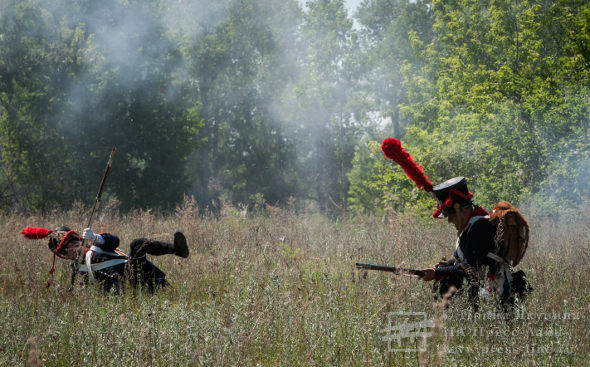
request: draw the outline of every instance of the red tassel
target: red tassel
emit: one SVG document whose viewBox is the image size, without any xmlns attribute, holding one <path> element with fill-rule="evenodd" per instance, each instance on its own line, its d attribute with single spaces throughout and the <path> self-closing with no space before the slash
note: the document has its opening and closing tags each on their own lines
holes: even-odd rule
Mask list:
<svg viewBox="0 0 590 367">
<path fill-rule="evenodd" d="M 452 195 L 457 196 L 464 199 L 469 199 L 473 198 L 473 194 L 470 192 L 467 193 L 469 194 L 465 194 L 458 190 L 454 188 L 451 188 L 449 191 L 449 197 Z"/>
<path fill-rule="evenodd" d="M 414 162 L 410 154 L 408 153 L 402 148 L 401 143 L 398 139 L 388 138 L 382 142 L 381 148 L 386 157 L 394 161 L 401 166 L 408 177 L 414 181 L 418 188 L 424 188 L 424 191 L 431 192 L 433 188 L 432 184 L 424 173 L 422 167 Z"/>
<path fill-rule="evenodd" d="M 453 197 L 449 194 L 447 198 L 445 199 L 444 204 L 444 208 L 450 208 L 452 206 L 453 202 Z"/>
<path fill-rule="evenodd" d="M 22 235 L 29 239 L 42 239 L 46 237 L 54 231 L 52 231 L 44 228 L 30 227 L 26 227 L 28 228 L 24 228 L 21 232 Z"/>
<path fill-rule="evenodd" d="M 437 205 L 437 208 L 432 215 L 434 218 L 438 218 L 441 213 L 442 213 L 444 208 L 450 208 L 453 203 L 453 195 L 457 196 L 464 199 L 471 199 L 474 195 L 469 191 L 467 195 L 454 188 L 451 188 L 448 193 L 447 197 L 441 204 L 440 201 Z M 477 206 L 473 211 L 472 215 L 484 216 L 488 213 L 480 206 Z"/>
</svg>

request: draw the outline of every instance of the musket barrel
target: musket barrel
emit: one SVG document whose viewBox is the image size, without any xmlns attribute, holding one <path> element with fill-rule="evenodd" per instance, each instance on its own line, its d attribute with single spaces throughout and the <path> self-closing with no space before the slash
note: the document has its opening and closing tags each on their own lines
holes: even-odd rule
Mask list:
<svg viewBox="0 0 590 367">
<path fill-rule="evenodd" d="M 361 263 L 358 262 L 355 264 L 357 268 L 361 269 L 374 270 L 392 272 L 398 274 L 409 274 L 419 276 L 423 276 L 424 272 L 418 269 L 402 268 L 391 266 L 377 265 L 373 264 Z"/>
<path fill-rule="evenodd" d="M 113 147 L 107 163 L 99 189 L 96 197 L 90 217 L 88 223 L 87 228 L 91 227 L 93 217 L 98 204 L 100 202 L 102 194 L 110 169 L 112 165 L 114 155 L 116 151 L 116 147 Z"/>
<path fill-rule="evenodd" d="M 399 272 L 398 268 L 390 266 L 378 265 L 363 263 L 358 263 L 358 262 L 355 264 L 357 268 L 372 270 L 385 271 L 392 272 L 396 273 Z"/>
<path fill-rule="evenodd" d="M 113 147 L 109 157 L 97 195 L 94 204 L 88 221 L 87 228 L 91 227 L 94 214 L 100 201 L 101 197 L 109 172 L 112 165 L 114 155 L 116 151 L 116 147 Z M 83 262 L 82 261 L 84 257 L 84 251 L 82 251 L 79 257 L 75 260 L 73 269 L 77 269 L 78 265 Z M 77 271 L 72 271 L 71 283 L 72 287 L 74 286 L 76 277 Z M 86 246 L 86 240 L 82 238 L 82 243 L 85 248 Z"/>
</svg>

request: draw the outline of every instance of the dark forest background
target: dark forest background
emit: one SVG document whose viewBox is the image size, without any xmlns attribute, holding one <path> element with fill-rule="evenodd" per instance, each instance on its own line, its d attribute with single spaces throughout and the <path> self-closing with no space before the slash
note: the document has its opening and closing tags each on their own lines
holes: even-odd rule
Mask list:
<svg viewBox="0 0 590 367">
<path fill-rule="evenodd" d="M 365 0 L 352 15 L 340 1 L 247 0 L 193 1 L 75 0 L 0 0 L 0 211 L 65 209 L 75 202 L 93 203 L 112 146 L 118 148 L 103 198 L 117 200 L 122 210 L 153 208 L 172 210 L 187 197 L 193 197 L 202 209 L 219 210 L 223 202 L 257 208 L 265 204 L 334 213 L 377 213 L 386 209 L 432 211 L 432 198 L 415 187 L 400 169 L 383 157 L 378 144 L 388 136 L 398 138 L 434 183 L 459 175 L 466 177 L 479 202 L 485 206 L 502 199 L 518 203 L 532 202 L 553 209 L 577 204 L 590 195 L 589 109 L 590 105 L 590 4 L 586 1 L 438 1 Z"/>
</svg>

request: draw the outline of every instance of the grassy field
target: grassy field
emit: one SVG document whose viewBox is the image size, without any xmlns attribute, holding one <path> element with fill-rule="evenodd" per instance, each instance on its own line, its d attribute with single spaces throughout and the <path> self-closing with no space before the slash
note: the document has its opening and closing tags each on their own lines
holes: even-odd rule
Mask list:
<svg viewBox="0 0 590 367">
<path fill-rule="evenodd" d="M 225 208 L 219 217 L 202 217 L 189 201 L 173 215 L 161 216 L 145 212 L 123 215 L 105 207 L 92 228 L 120 235 L 124 252 L 133 238 L 145 236 L 164 240 L 171 239 L 174 230 L 182 230 L 188 238 L 192 254 L 187 260 L 168 255 L 151 259 L 165 271 L 172 286 L 153 295 L 141 291 L 107 296 L 94 287 L 70 289 L 70 265 L 58 258 L 52 286 L 45 288 L 52 259 L 45 240 L 33 241 L 25 239 L 19 233 L 24 226 L 52 228 L 65 224 L 81 232 L 87 217 L 84 207 L 48 216 L 2 216 L 0 220 L 0 366 L 6 366 L 324 366 L 522 366 L 587 366 L 590 362 L 590 214 L 582 211 L 548 219 L 527 211 L 533 237 L 522 265 L 535 289 L 510 322 L 504 322 L 493 300 L 484 299 L 479 313 L 470 313 L 464 296 L 457 296 L 445 312 L 442 302 L 433 302 L 431 284 L 412 278 L 377 272 L 364 273 L 353 268 L 355 262 L 424 267 L 452 254 L 455 234 L 445 221 L 421 221 L 391 213 L 384 217 L 365 217 L 334 220 L 315 214 L 299 214 L 273 209 L 263 214 L 245 216 L 233 208 Z M 402 325 L 405 318 L 400 312 L 413 313 L 408 320 L 427 320 L 427 339 L 404 337 L 387 343 L 388 326 Z"/>
</svg>

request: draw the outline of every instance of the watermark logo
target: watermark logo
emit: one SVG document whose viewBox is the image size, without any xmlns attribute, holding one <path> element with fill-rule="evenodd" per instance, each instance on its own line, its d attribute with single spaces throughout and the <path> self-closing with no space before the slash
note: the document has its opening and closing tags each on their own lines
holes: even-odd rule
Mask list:
<svg viewBox="0 0 590 367">
<path fill-rule="evenodd" d="M 512 313 L 491 312 L 479 313 L 466 310 L 464 313 L 456 314 L 439 327 L 437 332 L 444 340 L 440 346 L 435 344 L 441 340 L 431 340 L 431 348 L 447 353 L 500 354 L 536 355 L 575 355 L 575 345 L 563 341 L 573 339 L 567 329 L 585 317 L 576 313 L 527 313 L 522 310 Z M 387 352 L 425 352 L 427 348 L 427 339 L 433 336 L 435 324 L 433 320 L 427 318 L 426 312 L 401 312 L 387 312 L 387 326 L 379 331 L 384 334 L 380 340 L 387 343 Z M 460 337 L 461 344 L 451 343 L 453 337 Z M 496 339 L 502 343 L 495 343 Z"/>
<path fill-rule="evenodd" d="M 426 350 L 426 341 L 428 337 L 432 336 L 430 329 L 435 326 L 432 320 L 427 319 L 426 312 L 390 312 L 387 314 L 388 326 L 380 331 L 385 334 L 381 339 L 387 343 L 389 352 L 413 352 L 417 351 L 421 352 Z"/>
</svg>

